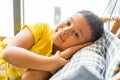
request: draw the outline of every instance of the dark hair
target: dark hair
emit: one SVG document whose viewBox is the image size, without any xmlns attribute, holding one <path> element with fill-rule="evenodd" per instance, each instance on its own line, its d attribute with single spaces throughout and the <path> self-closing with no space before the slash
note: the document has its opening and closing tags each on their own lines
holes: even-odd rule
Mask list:
<svg viewBox="0 0 120 80">
<path fill-rule="evenodd" d="M 93 42 L 97 40 L 97 39 L 101 37 L 104 32 L 104 26 L 103 28 L 104 25 L 102 19 L 92 12 L 87 10 L 83 10 L 78 12 L 78 13 L 82 14 L 86 19 L 87 20 L 89 25 L 90 25 L 92 33 L 92 36 L 91 41 Z"/>
</svg>

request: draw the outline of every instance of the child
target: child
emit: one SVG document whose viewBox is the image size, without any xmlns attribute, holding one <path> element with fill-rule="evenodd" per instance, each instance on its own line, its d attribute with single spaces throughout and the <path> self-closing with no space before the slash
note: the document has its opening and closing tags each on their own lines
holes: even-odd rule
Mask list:
<svg viewBox="0 0 120 80">
<path fill-rule="evenodd" d="M 23 74 L 22 79 L 23 80 L 48 80 L 52 74 L 53 74 L 60 69 L 67 63 L 69 58 L 78 50 L 90 44 L 95 41 L 102 35 L 103 31 L 103 23 L 101 19 L 96 15 L 90 11 L 84 10 L 76 13 L 67 20 L 58 24 L 55 30 L 54 31 L 50 28 L 48 24 L 44 23 L 40 23 L 32 25 L 24 25 L 22 28 L 22 29 L 7 46 L 3 52 L 3 56 L 2 54 L 3 59 L 4 59 L 11 64 L 9 68 L 8 69 L 8 75 L 10 75 L 9 77 L 14 79 L 16 80 L 20 77 L 19 74 L 21 75 Z M 14 73 L 12 69 L 14 68 L 13 65 L 21 67 L 23 67 L 22 72 L 23 70 L 22 74 L 19 73 L 18 75 L 13 75 Z M 19 68 L 15 69 L 17 70 L 18 69 L 19 71 Z"/>
</svg>

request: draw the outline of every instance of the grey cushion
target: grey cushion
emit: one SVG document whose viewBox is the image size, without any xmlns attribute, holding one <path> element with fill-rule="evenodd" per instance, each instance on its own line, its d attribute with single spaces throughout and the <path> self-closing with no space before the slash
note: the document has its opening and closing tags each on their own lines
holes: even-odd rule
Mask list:
<svg viewBox="0 0 120 80">
<path fill-rule="evenodd" d="M 62 79 L 63 80 L 89 80 L 87 79 L 92 80 L 99 80 L 99 77 L 96 76 L 89 71 L 85 66 L 82 66 L 80 67 L 70 71 L 69 74 L 65 74 Z M 69 76 L 69 77 L 68 78 L 68 76 Z"/>
</svg>

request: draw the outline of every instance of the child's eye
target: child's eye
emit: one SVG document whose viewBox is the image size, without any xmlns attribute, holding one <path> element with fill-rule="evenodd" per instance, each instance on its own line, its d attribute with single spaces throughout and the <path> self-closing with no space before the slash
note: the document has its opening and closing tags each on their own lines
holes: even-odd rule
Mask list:
<svg viewBox="0 0 120 80">
<path fill-rule="evenodd" d="M 70 26 L 71 25 L 70 21 L 67 20 L 66 22 L 67 26 Z"/>
<path fill-rule="evenodd" d="M 73 30 L 73 34 L 77 37 L 79 37 L 78 33 L 74 31 Z"/>
</svg>

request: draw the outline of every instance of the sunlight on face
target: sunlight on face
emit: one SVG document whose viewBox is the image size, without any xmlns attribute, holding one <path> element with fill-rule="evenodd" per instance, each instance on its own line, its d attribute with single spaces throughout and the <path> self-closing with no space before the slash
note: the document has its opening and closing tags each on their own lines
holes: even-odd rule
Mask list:
<svg viewBox="0 0 120 80">
<path fill-rule="evenodd" d="M 90 41 L 91 37 L 91 31 L 90 26 L 89 26 L 87 21 L 83 16 L 83 15 L 77 13 L 77 14 L 74 15 L 70 18 L 64 22 L 61 23 L 57 25 L 58 28 L 56 30 L 53 36 L 53 40 L 55 45 L 60 48 L 63 49 L 65 49 L 72 46 L 85 43 Z"/>
</svg>

